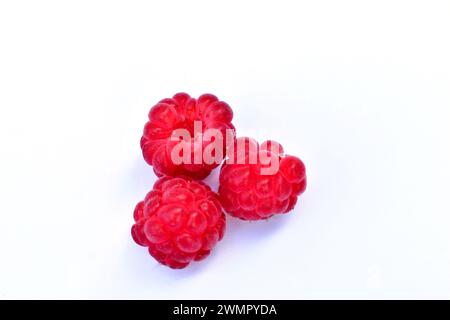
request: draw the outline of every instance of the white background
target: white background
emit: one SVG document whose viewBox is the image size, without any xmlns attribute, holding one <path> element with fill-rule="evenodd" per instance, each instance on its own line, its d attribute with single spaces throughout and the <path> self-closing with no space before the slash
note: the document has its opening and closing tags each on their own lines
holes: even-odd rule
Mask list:
<svg viewBox="0 0 450 320">
<path fill-rule="evenodd" d="M 450 298 L 450 128 L 450 1 L 31 1 L 0 1 L 0 298 L 151 298 Z M 156 177 L 142 159 L 139 141 L 149 108 L 157 101 L 183 90 L 194 96 L 210 91 L 233 106 L 238 134 L 280 141 L 288 152 L 304 159 L 310 184 L 293 214 L 251 224 L 229 218 L 227 234 L 209 259 L 178 272 L 159 265 L 130 238 L 133 208 L 151 187 Z M 206 181 L 216 188 L 217 171 Z"/>
</svg>

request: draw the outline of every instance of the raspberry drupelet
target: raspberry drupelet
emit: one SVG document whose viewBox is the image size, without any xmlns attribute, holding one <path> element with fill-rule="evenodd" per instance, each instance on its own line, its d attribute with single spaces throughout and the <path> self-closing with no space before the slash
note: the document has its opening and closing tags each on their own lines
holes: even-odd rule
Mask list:
<svg viewBox="0 0 450 320">
<path fill-rule="evenodd" d="M 278 143 L 273 141 L 267 141 L 260 145 L 255 140 L 248 138 L 239 138 L 235 141 L 233 153 L 229 155 L 233 160 L 228 159 L 221 168 L 220 177 L 219 197 L 224 210 L 232 216 L 245 220 L 256 220 L 267 219 L 276 214 L 281 214 L 289 212 L 295 207 L 298 197 L 306 190 L 306 179 L 305 166 L 299 158 L 292 156 L 284 155 L 283 147 Z M 261 169 L 267 169 L 272 165 L 274 160 L 279 162 L 275 172 L 265 173 Z"/>
<path fill-rule="evenodd" d="M 219 155 L 217 161 L 213 163 L 207 163 L 204 158 L 194 161 L 194 150 L 203 150 L 214 141 L 206 139 L 202 134 L 209 129 L 218 129 L 224 138 L 231 133 L 233 139 L 235 130 L 232 123 L 233 112 L 229 105 L 211 94 L 203 94 L 197 99 L 191 97 L 185 93 L 179 93 L 170 98 L 165 98 L 152 107 L 149 113 L 149 121 L 145 124 L 143 135 L 140 143 L 144 158 L 149 165 L 153 166 L 155 174 L 159 177 L 164 175 L 171 176 L 185 176 L 200 180 L 205 178 L 219 165 L 226 153 L 226 143 L 221 144 L 223 157 Z M 192 154 L 186 156 L 190 161 L 180 163 L 173 160 L 172 151 L 179 141 L 173 140 L 172 134 L 178 129 L 186 129 L 191 138 L 186 142 Z M 195 132 L 195 122 L 199 123 L 201 135 Z"/>
<path fill-rule="evenodd" d="M 134 241 L 141 246 L 148 247 L 149 253 L 160 263 L 174 269 L 181 269 L 186 267 L 193 261 L 199 261 L 207 257 L 217 242 L 223 238 L 226 226 L 226 218 L 216 194 L 204 183 L 185 178 L 163 177 L 156 181 L 153 188 L 147 195 L 144 200 L 138 203 L 134 212 L 135 223 L 131 231 Z"/>
</svg>

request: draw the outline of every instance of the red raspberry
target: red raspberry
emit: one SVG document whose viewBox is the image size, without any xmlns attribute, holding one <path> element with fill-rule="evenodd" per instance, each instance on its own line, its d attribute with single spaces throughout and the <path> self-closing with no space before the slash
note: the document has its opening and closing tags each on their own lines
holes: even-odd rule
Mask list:
<svg viewBox="0 0 450 320">
<path fill-rule="evenodd" d="M 231 122 L 233 118 L 233 111 L 226 102 L 219 101 L 217 97 L 211 94 L 203 94 L 198 99 L 192 98 L 187 93 L 178 93 L 171 98 L 164 99 L 151 108 L 149 115 L 149 120 L 145 126 L 143 135 L 141 139 L 141 146 L 144 158 L 149 165 L 153 166 L 156 175 L 160 177 L 164 175 L 173 176 L 185 176 L 201 180 L 208 176 L 212 170 L 218 166 L 224 158 L 218 155 L 218 161 L 211 164 L 207 163 L 203 158 L 199 159 L 194 162 L 194 150 L 204 150 L 208 145 L 212 143 L 211 139 L 201 138 L 200 135 L 195 136 L 194 127 L 194 121 L 201 121 L 201 128 L 202 134 L 209 129 L 219 129 L 225 139 L 226 135 L 226 130 L 230 128 L 233 138 L 235 129 Z M 190 163 L 184 163 L 178 164 L 172 160 L 171 154 L 173 149 L 180 141 L 171 141 L 172 132 L 177 129 L 186 129 L 190 134 L 191 139 L 187 142 L 190 146 L 191 154 L 185 156 L 190 158 Z M 224 142 L 222 155 L 226 155 L 226 145 Z"/>
<path fill-rule="evenodd" d="M 226 212 L 233 216 L 246 220 L 255 220 L 266 219 L 276 214 L 287 213 L 293 209 L 297 201 L 298 196 L 306 190 L 306 180 L 305 167 L 302 161 L 296 157 L 285 155 L 281 145 L 273 141 L 266 141 L 260 147 L 255 140 L 247 138 L 240 138 L 235 141 L 234 151 L 229 160 L 222 165 L 220 177 L 219 197 Z M 268 168 L 274 160 L 279 160 L 279 169 L 271 175 L 265 175 L 260 172 L 262 168 Z M 240 152 L 239 147 L 241 143 L 246 148 Z M 273 152 L 270 152 L 272 146 Z M 271 160 L 269 162 L 263 159 Z"/>
<path fill-rule="evenodd" d="M 134 212 L 135 223 L 131 231 L 134 241 L 141 246 L 148 247 L 149 253 L 160 263 L 174 269 L 182 269 L 189 265 L 193 260 L 199 261 L 207 257 L 214 246 L 223 238 L 226 224 L 225 215 L 215 193 L 204 183 L 191 180 L 187 178 L 177 178 L 163 177 L 156 181 L 153 188 L 147 195 L 144 201 L 138 203 Z"/>
</svg>

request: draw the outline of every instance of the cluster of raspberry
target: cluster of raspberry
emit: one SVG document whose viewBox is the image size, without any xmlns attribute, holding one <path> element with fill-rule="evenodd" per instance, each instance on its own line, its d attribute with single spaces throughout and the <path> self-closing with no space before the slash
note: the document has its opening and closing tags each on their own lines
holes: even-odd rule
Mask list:
<svg viewBox="0 0 450 320">
<path fill-rule="evenodd" d="M 145 161 L 151 166 L 159 178 L 143 201 L 138 203 L 134 212 L 135 223 L 131 231 L 134 241 L 141 246 L 147 247 L 150 254 L 160 263 L 174 269 L 183 269 L 193 261 L 199 261 L 206 258 L 217 243 L 223 238 L 226 227 L 226 213 L 243 220 L 266 220 L 274 215 L 288 213 L 295 207 L 298 197 L 306 190 L 306 179 L 305 166 L 299 158 L 285 154 L 282 145 L 271 140 L 259 144 L 253 139 L 246 137 L 236 137 L 236 130 L 232 123 L 233 112 L 229 105 L 211 94 L 204 94 L 196 99 L 185 93 L 179 93 L 170 98 L 163 99 L 151 108 L 141 141 L 141 147 Z M 221 165 L 218 194 L 214 192 L 203 181 L 218 165 Z"/>
</svg>

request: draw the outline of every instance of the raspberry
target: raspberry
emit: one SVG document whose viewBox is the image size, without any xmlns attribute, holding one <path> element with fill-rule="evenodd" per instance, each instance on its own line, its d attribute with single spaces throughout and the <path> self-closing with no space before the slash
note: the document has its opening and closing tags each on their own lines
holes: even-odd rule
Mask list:
<svg viewBox="0 0 450 320">
<path fill-rule="evenodd" d="M 207 257 L 216 243 L 222 239 L 225 231 L 226 223 L 225 215 L 215 193 L 204 183 L 195 181 L 188 178 L 179 178 L 163 177 L 156 181 L 152 190 L 146 195 L 145 200 L 138 203 L 134 212 L 135 223 L 131 231 L 134 241 L 141 246 L 148 247 L 149 253 L 160 263 L 174 269 L 181 269 L 186 267 L 193 261 L 199 261 Z"/>
<path fill-rule="evenodd" d="M 231 155 L 232 159 L 227 160 L 221 168 L 220 179 L 219 196 L 224 209 L 231 215 L 244 220 L 254 220 L 267 219 L 276 214 L 286 213 L 292 210 L 296 204 L 298 196 L 306 190 L 306 181 L 305 166 L 301 160 L 293 156 L 285 155 L 282 147 L 279 143 L 272 141 L 267 141 L 259 146 L 257 142 L 248 138 L 237 138 L 234 147 L 234 151 Z M 279 160 L 279 169 L 270 175 L 263 175 L 261 169 L 270 167 L 274 160 Z M 238 147 L 245 145 L 245 149 Z"/>
<path fill-rule="evenodd" d="M 141 147 L 145 161 L 153 167 L 155 174 L 159 177 L 164 175 L 173 176 L 185 176 L 200 180 L 205 178 L 220 164 L 223 157 L 217 155 L 218 160 L 211 164 L 202 159 L 194 160 L 194 150 L 204 150 L 214 140 L 201 137 L 207 129 L 218 129 L 222 133 L 222 137 L 226 137 L 228 128 L 234 138 L 235 128 L 231 122 L 233 118 L 233 111 L 226 102 L 219 101 L 217 97 L 211 94 L 203 94 L 198 99 L 192 98 L 187 93 L 179 93 L 170 98 L 163 99 L 150 109 L 148 121 L 145 126 L 143 135 L 141 139 Z M 181 140 L 171 141 L 172 133 L 177 129 L 186 129 L 190 135 L 188 143 L 191 151 L 190 155 L 185 156 L 191 160 L 180 163 L 174 162 L 171 156 L 174 148 Z M 201 135 L 195 133 L 194 121 L 201 121 Z M 226 155 L 226 144 L 222 143 L 223 149 L 222 155 Z"/>
</svg>

